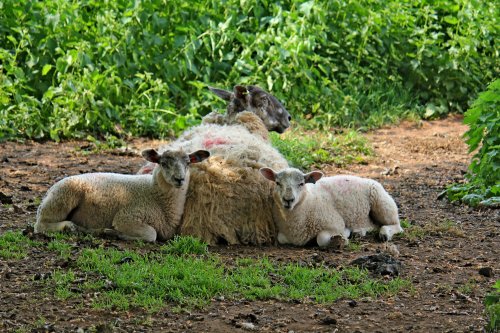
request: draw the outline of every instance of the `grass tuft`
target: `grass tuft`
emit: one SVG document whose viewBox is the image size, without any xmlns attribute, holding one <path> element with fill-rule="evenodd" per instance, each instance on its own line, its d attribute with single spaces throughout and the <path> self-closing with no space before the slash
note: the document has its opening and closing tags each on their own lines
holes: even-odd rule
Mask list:
<svg viewBox="0 0 500 333">
<path fill-rule="evenodd" d="M 1 235 L 0 236 L 0 258 L 7 259 L 20 259 L 25 258 L 28 254 L 28 252 L 31 247 L 39 245 L 39 242 L 32 241 L 27 237 L 23 235 L 21 231 L 8 231 Z"/>
</svg>

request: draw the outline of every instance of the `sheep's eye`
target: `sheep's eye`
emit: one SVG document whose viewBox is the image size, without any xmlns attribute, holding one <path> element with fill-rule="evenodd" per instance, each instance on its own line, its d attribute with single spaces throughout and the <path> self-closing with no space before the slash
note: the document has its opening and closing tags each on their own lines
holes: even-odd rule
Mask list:
<svg viewBox="0 0 500 333">
<path fill-rule="evenodd" d="M 281 186 L 281 183 L 280 182 L 276 182 L 277 187 L 278 186 Z"/>
<path fill-rule="evenodd" d="M 303 182 L 299 184 L 299 187 L 301 187 L 305 185 L 305 183 Z"/>
</svg>

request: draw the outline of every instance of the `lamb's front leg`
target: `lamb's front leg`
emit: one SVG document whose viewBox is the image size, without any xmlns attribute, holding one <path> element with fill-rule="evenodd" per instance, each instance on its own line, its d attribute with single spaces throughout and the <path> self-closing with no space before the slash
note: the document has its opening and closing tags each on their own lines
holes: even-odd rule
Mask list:
<svg viewBox="0 0 500 333">
<path fill-rule="evenodd" d="M 280 232 L 278 232 L 278 237 L 277 237 L 279 244 L 290 244 L 290 242 L 284 234 Z"/>
<path fill-rule="evenodd" d="M 69 231 L 73 233 L 79 231 L 79 228 L 71 221 L 49 222 L 42 222 L 38 221 L 34 226 L 34 232 L 37 233 L 57 232 L 64 231 Z"/>
<path fill-rule="evenodd" d="M 104 230 L 107 235 L 112 235 L 124 240 L 140 240 L 148 242 L 155 242 L 157 238 L 157 231 L 147 223 L 154 219 L 154 217 L 150 215 L 148 211 L 139 209 L 133 207 L 129 209 L 123 209 L 116 214 L 112 222 L 113 230 L 106 229 Z"/>
</svg>

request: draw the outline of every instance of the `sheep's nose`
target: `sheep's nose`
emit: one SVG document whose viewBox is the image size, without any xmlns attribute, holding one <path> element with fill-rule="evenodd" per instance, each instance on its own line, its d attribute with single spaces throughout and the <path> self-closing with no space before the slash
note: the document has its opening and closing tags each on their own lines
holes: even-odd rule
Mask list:
<svg viewBox="0 0 500 333">
<path fill-rule="evenodd" d="M 294 202 L 294 201 L 293 197 L 292 199 L 287 199 L 283 198 L 285 208 L 290 208 L 292 203 Z"/>
<path fill-rule="evenodd" d="M 184 182 L 185 179 L 183 178 L 178 178 L 174 177 L 174 181 L 176 182 L 178 187 L 182 186 Z"/>
</svg>

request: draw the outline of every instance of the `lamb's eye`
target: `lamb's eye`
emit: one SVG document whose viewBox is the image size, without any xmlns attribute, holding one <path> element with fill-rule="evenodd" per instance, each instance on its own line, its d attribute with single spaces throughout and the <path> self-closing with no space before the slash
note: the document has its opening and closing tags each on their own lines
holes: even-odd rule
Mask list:
<svg viewBox="0 0 500 333">
<path fill-rule="evenodd" d="M 277 187 L 278 186 L 281 186 L 281 183 L 280 182 L 276 182 Z"/>
<path fill-rule="evenodd" d="M 303 182 L 299 184 L 299 187 L 301 187 L 305 185 L 305 183 Z"/>
</svg>

